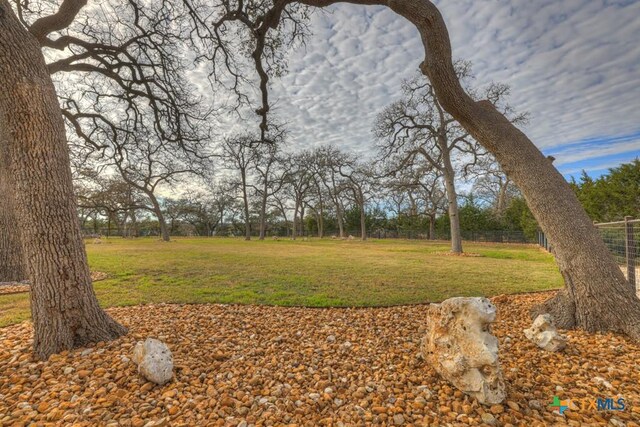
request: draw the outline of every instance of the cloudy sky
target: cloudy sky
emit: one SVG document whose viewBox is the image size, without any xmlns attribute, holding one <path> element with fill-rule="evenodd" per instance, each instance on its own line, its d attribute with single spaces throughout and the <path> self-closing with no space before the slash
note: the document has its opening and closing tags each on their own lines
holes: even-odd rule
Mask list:
<svg viewBox="0 0 640 427">
<path fill-rule="evenodd" d="M 531 120 L 524 130 L 539 148 L 557 158 L 555 163 L 564 175 L 578 174 L 583 168 L 593 175 L 597 175 L 618 164 L 640 157 L 640 1 L 538 0 L 450 0 L 438 2 L 449 28 L 455 57 L 473 61 L 477 87 L 495 81 L 506 83 L 512 87 L 511 104 L 519 110 L 531 112 Z M 272 96 L 276 98 L 278 115 L 289 123 L 292 146 L 303 147 L 332 143 L 365 154 L 373 152 L 372 122 L 379 111 L 398 96 L 401 80 L 415 75 L 423 50 L 416 30 L 406 21 L 385 8 L 339 5 L 314 15 L 312 21 L 314 35 L 303 49 L 293 52 L 290 58 L 290 74 L 273 83 Z"/>
</svg>

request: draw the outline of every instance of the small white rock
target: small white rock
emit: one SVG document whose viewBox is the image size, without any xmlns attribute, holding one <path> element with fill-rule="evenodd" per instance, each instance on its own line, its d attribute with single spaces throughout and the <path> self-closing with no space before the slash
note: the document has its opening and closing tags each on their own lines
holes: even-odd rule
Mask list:
<svg viewBox="0 0 640 427">
<path fill-rule="evenodd" d="M 138 365 L 138 372 L 148 380 L 157 384 L 161 385 L 171 381 L 173 374 L 173 360 L 171 352 L 164 342 L 151 338 L 147 338 L 144 342 L 138 342 L 134 348 L 132 358 L 133 362 Z"/>
<path fill-rule="evenodd" d="M 529 329 L 525 329 L 524 332 L 525 336 L 539 347 L 547 351 L 555 352 L 565 349 L 567 342 L 567 337 L 563 335 L 559 334 L 553 322 L 553 318 L 548 314 L 540 314 L 534 321 Z"/>
</svg>

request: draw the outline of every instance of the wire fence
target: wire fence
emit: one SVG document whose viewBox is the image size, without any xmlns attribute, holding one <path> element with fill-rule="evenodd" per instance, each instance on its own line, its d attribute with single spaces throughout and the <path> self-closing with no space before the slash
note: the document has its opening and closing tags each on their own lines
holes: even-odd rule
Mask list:
<svg viewBox="0 0 640 427">
<path fill-rule="evenodd" d="M 640 284 L 640 219 L 634 219 L 631 217 L 626 217 L 624 221 L 611 222 L 605 223 L 594 223 L 607 247 L 622 270 L 630 284 L 638 288 Z M 552 252 L 552 246 L 545 235 L 542 231 L 538 231 L 538 244 L 550 252 Z"/>
<path fill-rule="evenodd" d="M 375 239 L 439 240 L 450 240 L 451 236 L 449 231 L 416 229 L 388 229 L 376 228 L 367 231 L 367 237 Z M 498 230 L 462 230 L 461 234 L 463 240 L 477 242 L 510 243 L 532 243 L 536 241 L 520 231 Z M 135 231 L 131 229 L 109 228 L 84 228 L 84 234 L 86 238 L 107 237 L 121 237 L 125 238 L 142 237 L 160 237 L 160 231 L 158 227 L 138 227 Z M 171 233 L 172 236 L 192 237 L 196 236 L 207 237 L 244 237 L 245 231 L 239 227 L 225 227 L 210 235 L 203 235 L 192 231 L 186 230 Z M 296 238 L 316 238 L 320 237 L 337 239 L 341 238 L 339 230 L 324 229 L 321 237 L 317 230 L 305 230 L 296 232 Z M 266 231 L 266 238 L 292 238 L 293 234 L 290 228 L 280 227 L 273 227 Z M 361 229 L 344 229 L 341 237 L 361 239 Z M 259 232 L 252 228 L 251 237 L 258 237 Z"/>
</svg>

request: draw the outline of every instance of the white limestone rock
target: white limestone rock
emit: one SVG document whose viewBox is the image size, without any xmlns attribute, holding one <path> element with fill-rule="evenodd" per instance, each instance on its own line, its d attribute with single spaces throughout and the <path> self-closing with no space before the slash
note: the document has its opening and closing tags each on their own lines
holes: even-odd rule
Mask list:
<svg viewBox="0 0 640 427">
<path fill-rule="evenodd" d="M 430 306 L 427 315 L 427 333 L 422 342 L 422 354 L 426 361 L 431 364 L 440 375 L 458 389 L 475 398 L 482 404 L 491 405 L 503 402 L 506 396 L 504 383 L 498 357 L 498 339 L 490 333 L 490 324 L 496 320 L 496 307 L 486 298 L 457 297 Z"/>
<path fill-rule="evenodd" d="M 529 329 L 525 329 L 524 332 L 525 336 L 539 347 L 547 351 L 554 352 L 561 351 L 566 347 L 567 341 L 566 336 L 559 334 L 553 322 L 552 316 L 548 314 L 540 314 L 534 321 Z"/>
<path fill-rule="evenodd" d="M 172 354 L 167 345 L 156 339 L 148 338 L 144 341 L 139 341 L 134 348 L 132 357 L 132 361 L 138 365 L 138 372 L 148 380 L 157 384 L 161 385 L 171 381 L 173 374 L 173 361 Z"/>
</svg>

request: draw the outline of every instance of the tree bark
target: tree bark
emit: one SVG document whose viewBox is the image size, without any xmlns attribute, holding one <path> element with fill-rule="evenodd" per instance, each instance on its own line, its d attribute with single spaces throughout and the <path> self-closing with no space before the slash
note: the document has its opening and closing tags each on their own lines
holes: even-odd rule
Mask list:
<svg viewBox="0 0 640 427">
<path fill-rule="evenodd" d="M 435 240 L 435 220 L 436 222 L 435 214 L 430 214 L 428 215 L 429 227 L 429 240 Z"/>
<path fill-rule="evenodd" d="M 508 178 L 503 180 L 500 176 L 500 184 L 496 206 L 496 215 L 501 218 L 504 214 L 506 207 L 507 190 L 510 182 Z"/>
<path fill-rule="evenodd" d="M 318 231 L 318 236 L 321 240 L 324 236 L 324 205 L 323 200 L 321 194 L 319 197 L 319 210 Z M 320 195 L 320 189 L 318 185 L 318 190 Z"/>
<path fill-rule="evenodd" d="M 151 202 L 153 207 L 153 211 L 157 218 L 159 223 L 161 238 L 164 242 L 170 242 L 170 235 L 169 228 L 167 225 L 166 220 L 163 213 L 160 205 L 158 201 L 153 192 L 149 191 L 145 191 L 145 193 L 149 198 Z"/>
<path fill-rule="evenodd" d="M 136 213 L 135 209 L 130 212 L 131 220 L 131 229 L 132 233 L 131 233 L 130 237 L 138 237 L 139 232 L 138 231 L 138 226 Z"/>
<path fill-rule="evenodd" d="M 263 196 L 261 202 L 260 219 L 260 223 L 259 240 L 264 240 L 266 233 L 266 212 L 268 197 L 268 183 L 265 177 L 265 182 L 263 188 Z M 267 173 L 268 175 L 268 168 Z"/>
<path fill-rule="evenodd" d="M 242 187 L 243 199 L 245 222 L 245 240 L 247 241 L 251 240 L 251 229 L 249 213 L 249 204 L 248 199 L 247 188 L 246 169 L 241 169 Z"/>
<path fill-rule="evenodd" d="M 6 142 L 6 138 L 0 135 L 0 200 L 3 200 L 0 204 L 0 282 L 19 282 L 27 279 L 25 263 L 19 233 L 20 228 L 18 226 L 14 211 L 13 193 L 11 190 L 12 185 L 9 181 L 11 177 L 8 170 L 9 164 L 5 159 L 8 153 L 4 152 L 7 147 Z"/>
<path fill-rule="evenodd" d="M 16 216 L 31 283 L 31 304 L 34 332 L 33 346 L 36 355 L 43 359 L 54 353 L 95 342 L 114 339 L 127 332 L 125 328 L 110 318 L 100 307 L 93 289 L 84 246 L 78 222 L 64 125 L 55 90 L 51 80 L 38 42 L 19 22 L 7 0 L 0 0 L 0 110 L 0 128 L 4 130 L 1 144 L 6 150 L 13 187 Z"/>
<path fill-rule="evenodd" d="M 304 223 L 305 209 L 304 204 L 305 203 L 301 202 L 300 207 L 300 221 L 299 228 L 300 226 L 299 232 L 299 236 L 304 238 L 305 234 L 304 235 L 305 227 Z"/>
<path fill-rule="evenodd" d="M 451 253 L 461 254 L 463 251 L 460 225 L 459 210 L 457 199 L 457 192 L 455 186 L 455 173 L 451 162 L 450 153 L 446 139 L 439 141 L 439 142 L 443 163 L 443 177 L 445 182 L 445 186 L 447 198 L 451 237 Z"/>
<path fill-rule="evenodd" d="M 292 228 L 292 240 L 296 240 L 298 229 L 298 214 L 299 206 L 297 200 L 294 211 L 294 212 Z"/>
<path fill-rule="evenodd" d="M 364 203 L 363 201 L 360 205 L 360 215 L 361 235 L 361 240 L 365 241 L 367 240 L 366 221 L 366 214 L 365 210 Z"/>
<path fill-rule="evenodd" d="M 336 197 L 335 203 L 336 207 L 336 217 L 338 225 L 339 231 L 339 238 L 344 238 L 345 236 L 344 227 L 343 212 L 339 199 Z"/>
</svg>

